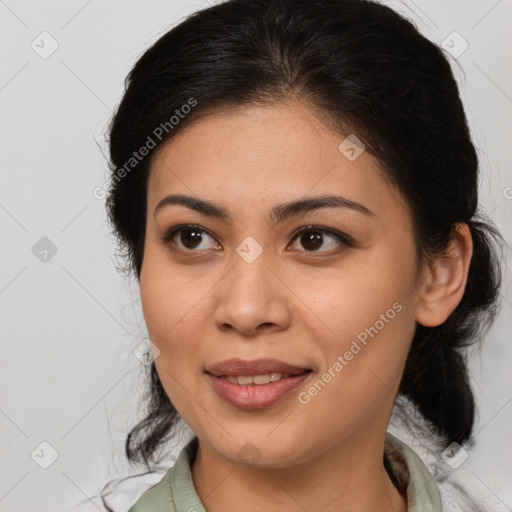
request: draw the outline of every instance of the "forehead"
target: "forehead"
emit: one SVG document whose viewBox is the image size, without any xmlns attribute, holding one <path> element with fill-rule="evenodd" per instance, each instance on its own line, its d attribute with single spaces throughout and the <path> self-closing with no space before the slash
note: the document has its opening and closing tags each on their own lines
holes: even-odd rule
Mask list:
<svg viewBox="0 0 512 512">
<path fill-rule="evenodd" d="M 364 204 L 373 211 L 383 211 L 395 205 L 398 209 L 408 208 L 383 177 L 378 161 L 365 150 L 354 159 L 347 158 L 343 151 L 353 139 L 346 140 L 347 134 L 340 134 L 326 126 L 311 108 L 300 103 L 291 102 L 264 106 L 256 105 L 225 109 L 195 120 L 154 154 L 148 185 L 148 206 L 151 211 L 165 194 L 180 193 L 229 201 L 237 200 L 245 204 L 260 208 L 265 204 L 271 205 L 310 195 L 337 193 Z"/>
</svg>

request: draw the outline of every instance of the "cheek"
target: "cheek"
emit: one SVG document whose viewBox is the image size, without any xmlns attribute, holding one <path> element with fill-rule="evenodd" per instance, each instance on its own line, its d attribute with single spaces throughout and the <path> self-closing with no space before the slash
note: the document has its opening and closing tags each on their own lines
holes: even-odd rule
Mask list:
<svg viewBox="0 0 512 512">
<path fill-rule="evenodd" d="M 169 288 L 165 286 L 164 281 L 159 276 L 155 269 L 149 264 L 144 263 L 141 273 L 140 284 L 141 301 L 144 318 L 151 340 L 159 345 L 162 339 L 170 327 L 172 319 L 176 311 Z"/>
<path fill-rule="evenodd" d="M 159 348 L 160 354 L 156 361 L 157 368 L 167 368 L 183 355 L 183 350 L 188 344 L 181 344 L 182 348 L 177 350 L 180 345 L 178 341 L 184 337 L 183 329 L 186 324 L 181 320 L 186 316 L 186 310 L 180 294 L 176 292 L 176 286 L 175 279 L 162 274 L 157 268 L 162 268 L 152 264 L 149 257 L 142 267 L 140 281 L 140 290 L 142 311 L 150 340 Z M 165 374 L 161 378 L 165 381 Z"/>
<path fill-rule="evenodd" d="M 396 311 L 392 309 L 394 303 L 402 301 L 406 294 L 408 282 L 405 267 L 399 272 L 392 263 L 386 264 L 386 255 L 366 254 L 360 253 L 345 263 L 343 269 L 331 270 L 324 275 L 316 274 L 313 285 L 310 278 L 294 276 L 294 290 L 317 317 L 321 331 L 329 335 L 331 339 L 345 340 L 356 336 L 379 321 L 381 315 L 390 310 L 388 316 L 394 318 Z"/>
<path fill-rule="evenodd" d="M 396 256 L 389 251 L 366 256 L 349 268 L 350 272 L 340 272 L 339 276 L 320 282 L 314 295 L 309 292 L 311 309 L 320 321 L 311 334 L 323 348 L 326 368 L 336 375 L 331 390 L 337 389 L 343 395 L 347 392 L 364 400 L 371 389 L 370 395 L 377 397 L 395 387 L 400 377 L 414 332 L 415 325 L 411 291 L 414 266 L 406 257 L 401 262 L 403 266 L 399 269 L 394 263 Z M 341 355 L 342 370 L 336 372 L 333 366 Z"/>
<path fill-rule="evenodd" d="M 187 269 L 181 269 L 176 265 L 170 265 L 168 258 L 160 251 L 153 251 L 149 248 L 141 269 L 140 288 L 142 311 L 150 340 L 157 346 L 160 352 L 155 364 L 161 380 L 166 392 L 176 406 L 189 403 L 192 397 L 186 393 L 181 396 L 180 384 L 189 388 L 198 385 L 194 381 L 201 374 L 202 350 L 200 344 L 204 343 L 205 319 L 209 317 L 205 309 L 205 297 L 213 284 Z"/>
<path fill-rule="evenodd" d="M 197 281 L 191 283 L 176 266 L 171 266 L 161 251 L 155 250 L 149 245 L 146 250 L 140 276 L 140 290 L 143 315 L 151 339 L 158 344 L 169 345 L 180 330 L 192 325 L 189 321 L 189 315 L 197 301 L 198 287 Z"/>
<path fill-rule="evenodd" d="M 148 252 L 148 258 L 144 260 L 140 278 L 140 289 L 142 309 L 150 340 L 159 348 L 159 354 L 155 361 L 155 365 L 161 382 L 168 397 L 184 419 L 188 419 L 193 412 L 191 406 L 194 401 L 189 390 L 195 387 L 190 379 L 195 373 L 193 369 L 195 364 L 199 364 L 197 357 L 197 344 L 198 336 L 194 334 L 195 323 L 190 320 L 194 313 L 190 311 L 193 305 L 192 298 L 186 300 L 179 278 L 176 274 L 168 271 L 162 272 L 161 268 L 167 268 L 158 263 Z"/>
</svg>

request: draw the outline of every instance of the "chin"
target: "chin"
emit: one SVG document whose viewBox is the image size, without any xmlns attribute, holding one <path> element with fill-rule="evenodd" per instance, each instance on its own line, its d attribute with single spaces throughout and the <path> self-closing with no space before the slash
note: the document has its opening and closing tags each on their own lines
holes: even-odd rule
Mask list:
<svg viewBox="0 0 512 512">
<path fill-rule="evenodd" d="M 305 454 L 301 457 L 297 450 L 297 443 L 293 436 L 283 436 L 290 439 L 290 443 L 283 443 L 282 438 L 269 440 L 265 433 L 257 438 L 247 436 L 242 439 L 230 442 L 228 447 L 218 447 L 221 455 L 232 463 L 249 467 L 265 469 L 287 467 L 300 463 L 308 457 Z M 298 461 L 298 457 L 302 459 Z"/>
</svg>

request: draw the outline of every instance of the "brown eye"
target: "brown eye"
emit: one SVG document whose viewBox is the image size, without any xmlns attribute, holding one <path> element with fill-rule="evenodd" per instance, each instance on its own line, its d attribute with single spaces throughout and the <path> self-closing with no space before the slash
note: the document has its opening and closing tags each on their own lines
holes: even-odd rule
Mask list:
<svg viewBox="0 0 512 512">
<path fill-rule="evenodd" d="M 202 237 L 200 230 L 194 229 L 184 229 L 180 231 L 180 238 L 179 236 L 180 241 L 186 248 L 191 249 L 195 249 L 197 245 L 201 243 Z"/>
<path fill-rule="evenodd" d="M 299 230 L 294 237 L 307 252 L 331 252 L 343 246 L 352 247 L 353 243 L 352 239 L 346 235 L 333 230 L 321 227 L 311 226 L 305 226 Z M 323 248 L 327 250 L 318 250 Z"/>
<path fill-rule="evenodd" d="M 196 252 L 212 248 L 219 249 L 220 245 L 216 242 L 214 238 L 201 228 L 191 225 L 183 225 L 179 226 L 176 226 L 169 230 L 162 240 L 166 245 L 171 245 L 179 250 L 185 251 Z M 208 238 L 212 241 L 209 248 L 208 246 Z"/>
<path fill-rule="evenodd" d="M 321 247 L 323 242 L 323 234 L 317 231 L 311 231 L 300 234 L 300 240 L 303 247 L 308 250 L 315 251 Z"/>
</svg>

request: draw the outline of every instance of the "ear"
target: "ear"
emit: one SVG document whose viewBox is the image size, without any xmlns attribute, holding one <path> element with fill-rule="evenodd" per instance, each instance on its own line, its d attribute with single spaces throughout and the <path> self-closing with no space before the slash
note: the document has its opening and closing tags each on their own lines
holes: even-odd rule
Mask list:
<svg viewBox="0 0 512 512">
<path fill-rule="evenodd" d="M 452 231 L 451 241 L 446 254 L 436 259 L 427 270 L 420 296 L 416 319 L 418 323 L 427 327 L 434 327 L 443 323 L 460 303 L 465 289 L 471 259 L 473 252 L 473 244 L 469 226 L 465 223 L 457 223 Z"/>
</svg>

